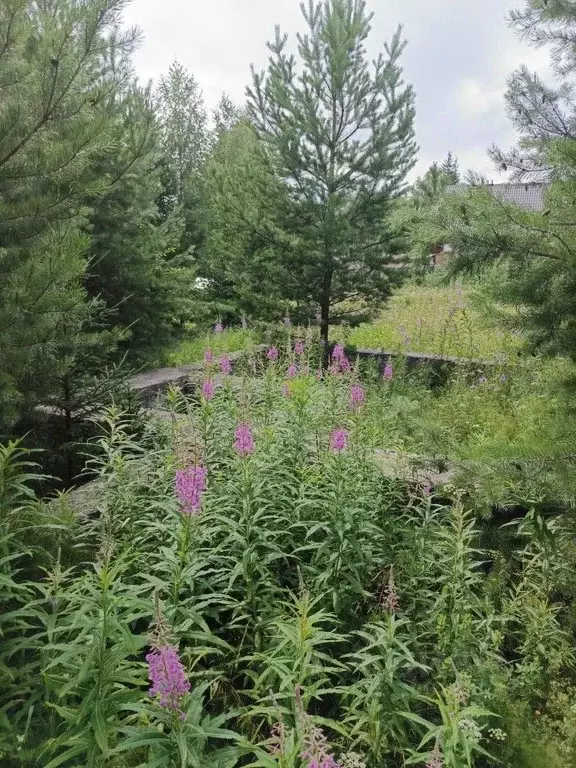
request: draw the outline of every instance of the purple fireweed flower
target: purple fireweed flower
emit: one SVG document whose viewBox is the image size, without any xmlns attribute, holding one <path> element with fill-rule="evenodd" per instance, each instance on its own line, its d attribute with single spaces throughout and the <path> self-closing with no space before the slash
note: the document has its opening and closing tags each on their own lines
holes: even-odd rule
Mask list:
<svg viewBox="0 0 576 768">
<path fill-rule="evenodd" d="M 204 353 L 204 362 L 209 365 L 213 363 L 214 359 L 214 357 L 213 353 L 211 349 L 206 349 Z"/>
<path fill-rule="evenodd" d="M 328 370 L 332 373 L 337 374 L 347 372 L 351 370 L 351 366 L 349 361 L 345 354 L 344 347 L 341 343 L 335 345 L 331 357 L 332 363 Z"/>
<path fill-rule="evenodd" d="M 356 384 L 351 387 L 349 396 L 350 404 L 353 411 L 359 408 L 364 404 L 365 400 L 365 392 L 363 387 L 359 384 Z"/>
<path fill-rule="evenodd" d="M 207 469 L 202 466 L 193 466 L 183 470 L 177 470 L 175 479 L 176 495 L 184 513 L 188 515 L 193 515 L 198 514 L 201 506 L 203 492 L 206 488 Z"/>
<path fill-rule="evenodd" d="M 347 430 L 340 428 L 338 428 L 332 431 L 330 441 L 330 449 L 333 453 L 337 454 L 342 452 L 346 450 L 348 446 L 348 438 L 349 434 Z"/>
<path fill-rule="evenodd" d="M 295 354 L 299 356 L 303 355 L 305 350 L 304 343 L 301 341 L 297 341 L 294 347 Z"/>
<path fill-rule="evenodd" d="M 214 328 L 214 332 L 217 334 L 222 333 L 223 331 L 223 326 L 221 322 L 219 322 L 215 324 Z"/>
<path fill-rule="evenodd" d="M 253 454 L 255 450 L 255 446 L 251 428 L 246 422 L 238 425 L 235 431 L 234 449 L 240 456 L 244 456 Z"/>
<path fill-rule="evenodd" d="M 222 374 L 230 374 L 232 371 L 232 365 L 230 360 L 228 356 L 224 355 L 219 361 L 220 370 Z"/>
<path fill-rule="evenodd" d="M 384 368 L 383 377 L 388 380 L 392 380 L 394 376 L 393 368 L 392 367 L 390 363 L 387 363 Z"/>
<path fill-rule="evenodd" d="M 347 372 L 351 370 L 351 366 L 350 362 L 346 356 L 344 355 L 339 361 L 340 372 L 342 373 Z"/>
<path fill-rule="evenodd" d="M 207 402 L 213 399 L 215 391 L 215 387 L 213 382 L 209 379 L 205 379 L 202 386 L 202 396 Z"/>
<path fill-rule="evenodd" d="M 332 360 L 342 360 L 345 356 L 344 346 L 340 343 L 335 345 L 335 346 L 332 352 Z"/>
<path fill-rule="evenodd" d="M 305 750 L 300 754 L 300 758 L 306 762 L 306 768 L 340 768 L 339 764 L 335 761 L 334 756 L 329 753 L 329 746 L 326 738 L 321 729 L 306 721 L 307 731 L 303 739 Z"/>
<path fill-rule="evenodd" d="M 190 684 L 186 676 L 185 670 L 180 659 L 177 647 L 170 645 L 164 645 L 145 655 L 148 666 L 148 675 L 151 682 L 149 693 L 152 697 L 159 696 L 158 704 L 162 707 L 184 716 L 180 708 L 182 698 L 190 691 Z"/>
<path fill-rule="evenodd" d="M 270 361 L 274 362 L 278 360 L 279 353 L 277 347 L 273 346 L 268 349 L 267 353 L 267 357 Z"/>
<path fill-rule="evenodd" d="M 288 370 L 287 374 L 289 378 L 295 378 L 297 375 L 298 370 L 296 365 L 293 363 L 291 363 L 288 369 Z"/>
</svg>

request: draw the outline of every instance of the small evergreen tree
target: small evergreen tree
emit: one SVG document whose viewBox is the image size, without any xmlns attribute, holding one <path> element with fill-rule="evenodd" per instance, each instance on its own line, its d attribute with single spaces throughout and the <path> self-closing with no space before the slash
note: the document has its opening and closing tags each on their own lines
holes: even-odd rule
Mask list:
<svg viewBox="0 0 576 768">
<path fill-rule="evenodd" d="M 398 271 L 385 269 L 391 260 L 392 240 L 387 221 L 394 202 L 406 189 L 405 178 L 414 163 L 416 148 L 414 140 L 414 92 L 404 84 L 399 61 L 405 46 L 399 29 L 371 68 L 364 45 L 370 31 L 370 17 L 362 0 L 328 0 L 319 4 L 311 0 L 303 10 L 309 33 L 298 36 L 298 58 L 287 53 L 287 37 L 277 29 L 275 40 L 269 44 L 271 56 L 266 74 L 253 72 L 253 85 L 248 91 L 250 113 L 260 138 L 265 142 L 271 165 L 289 191 L 281 206 L 269 209 L 270 222 L 285 236 L 274 244 L 284 269 L 281 290 L 313 317 L 319 308 L 322 338 L 327 351 L 330 324 L 356 315 L 348 300 L 380 301 L 388 295 Z"/>
<path fill-rule="evenodd" d="M 246 108 L 236 105 L 228 95 L 224 92 L 214 111 L 213 109 L 213 116 L 215 127 L 215 132 L 216 138 L 220 138 L 224 133 L 230 130 L 242 120 L 248 120 Z"/>
<path fill-rule="evenodd" d="M 447 156 L 443 163 L 442 162 L 441 170 L 448 184 L 458 184 L 460 180 L 460 176 L 458 160 L 453 155 L 451 151 L 449 151 Z"/>
</svg>

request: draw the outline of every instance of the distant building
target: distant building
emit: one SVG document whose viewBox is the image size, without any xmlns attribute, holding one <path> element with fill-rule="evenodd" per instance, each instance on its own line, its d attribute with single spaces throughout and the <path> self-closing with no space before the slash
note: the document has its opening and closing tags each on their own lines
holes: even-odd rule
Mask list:
<svg viewBox="0 0 576 768">
<path fill-rule="evenodd" d="M 548 184 L 543 182 L 530 182 L 528 183 L 513 183 L 489 184 L 486 188 L 497 198 L 503 202 L 514 204 L 524 211 L 543 212 L 545 205 L 544 196 Z M 444 267 L 454 250 L 450 244 L 438 244 L 430 255 L 430 268 Z M 469 185 L 459 184 L 448 188 L 448 192 L 469 189 Z"/>
<path fill-rule="evenodd" d="M 532 182 L 528 183 L 514 183 L 492 184 L 486 186 L 494 196 L 506 203 L 513 203 L 523 210 L 536 212 L 544 210 L 544 194 L 548 184 L 541 182 Z M 464 188 L 466 185 L 458 185 L 453 189 Z"/>
</svg>

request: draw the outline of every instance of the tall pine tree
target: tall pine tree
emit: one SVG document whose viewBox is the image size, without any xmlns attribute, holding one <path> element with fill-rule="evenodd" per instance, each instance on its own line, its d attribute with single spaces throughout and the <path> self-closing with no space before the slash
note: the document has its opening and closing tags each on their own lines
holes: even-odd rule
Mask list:
<svg viewBox="0 0 576 768">
<path fill-rule="evenodd" d="M 309 32 L 298 36 L 298 58 L 287 52 L 287 37 L 277 29 L 275 40 L 269 44 L 271 55 L 266 73 L 253 73 L 253 86 L 248 90 L 250 112 L 260 138 L 266 143 L 270 163 L 289 191 L 284 204 L 270 211 L 270 220 L 285 237 L 275 245 L 284 267 L 283 293 L 296 302 L 312 317 L 320 310 L 322 340 L 327 351 L 330 323 L 355 316 L 355 308 L 345 304 L 351 300 L 377 302 L 386 298 L 399 271 L 385 269 L 391 260 L 392 241 L 388 220 L 394 201 L 406 190 L 405 176 L 413 166 L 416 152 L 414 137 L 414 91 L 403 83 L 400 59 L 405 46 L 399 29 L 372 65 L 365 48 L 372 18 L 362 0 L 310 0 L 302 9 Z"/>
<path fill-rule="evenodd" d="M 63 328 L 75 315 L 81 323 L 86 313 L 86 297 L 82 284 L 91 240 L 84 230 L 91 204 L 109 185 L 96 171 L 98 159 L 104 157 L 114 144 L 114 122 L 121 109 L 118 97 L 132 77 L 129 59 L 138 37 L 134 31 L 120 31 L 121 0 L 53 0 L 39 4 L 21 0 L 9 0 L 0 4 L 0 245 L 0 431 L 8 429 L 14 420 L 57 386 L 66 364 L 58 353 Z"/>
</svg>

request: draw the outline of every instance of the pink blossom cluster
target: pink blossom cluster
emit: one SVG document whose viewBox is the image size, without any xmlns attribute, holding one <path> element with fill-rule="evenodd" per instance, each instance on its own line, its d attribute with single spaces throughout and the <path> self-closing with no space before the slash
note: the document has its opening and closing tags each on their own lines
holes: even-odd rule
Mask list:
<svg viewBox="0 0 576 768">
<path fill-rule="evenodd" d="M 267 353 L 267 357 L 270 361 L 275 362 L 278 360 L 279 353 L 277 347 L 273 346 L 268 349 Z"/>
<path fill-rule="evenodd" d="M 206 365 L 210 365 L 214 362 L 214 358 L 213 351 L 209 348 L 204 351 L 204 361 Z"/>
<path fill-rule="evenodd" d="M 190 684 L 186 676 L 185 670 L 180 659 L 177 647 L 167 644 L 155 649 L 145 656 L 148 664 L 148 674 L 151 685 L 149 692 L 150 696 L 159 696 L 159 705 L 183 716 L 181 709 L 181 700 L 190 690 Z"/>
<path fill-rule="evenodd" d="M 240 423 L 235 430 L 235 438 L 233 446 L 239 456 L 244 456 L 253 454 L 255 450 L 255 443 L 250 425 L 246 423 Z"/>
<path fill-rule="evenodd" d="M 232 371 L 232 365 L 228 355 L 225 355 L 220 358 L 219 363 L 220 370 L 222 374 L 229 375 Z"/>
<path fill-rule="evenodd" d="M 350 362 L 346 356 L 344 348 L 342 344 L 336 344 L 332 352 L 331 359 L 331 363 L 329 370 L 331 373 L 338 374 L 347 372 L 351 370 Z"/>
<path fill-rule="evenodd" d="M 393 369 L 390 363 L 387 363 L 384 368 L 383 377 L 388 380 L 392 380 L 394 375 Z"/>
<path fill-rule="evenodd" d="M 304 354 L 305 348 L 304 343 L 301 341 L 297 341 L 294 347 L 294 351 L 296 355 L 300 356 Z"/>
<path fill-rule="evenodd" d="M 207 402 L 213 399 L 215 392 L 215 387 L 214 382 L 210 379 L 204 379 L 202 387 L 202 396 Z"/>
<path fill-rule="evenodd" d="M 295 378 L 297 375 L 298 371 L 297 367 L 295 363 L 291 363 L 289 367 L 287 372 L 288 378 Z"/>
<path fill-rule="evenodd" d="M 334 757 L 329 752 L 329 746 L 326 738 L 321 729 L 315 726 L 309 725 L 308 731 L 303 738 L 305 749 L 300 755 L 301 759 L 307 761 L 307 768 L 340 768 Z"/>
<path fill-rule="evenodd" d="M 351 387 L 349 399 L 352 410 L 358 410 L 365 402 L 365 392 L 363 387 L 359 384 L 356 384 Z"/>
<path fill-rule="evenodd" d="M 217 322 L 214 327 L 214 332 L 217 334 L 219 334 L 223 332 L 223 326 L 221 322 Z"/>
<path fill-rule="evenodd" d="M 348 446 L 348 438 L 349 434 L 347 430 L 340 428 L 338 428 L 332 431 L 330 441 L 330 449 L 333 453 L 338 454 L 346 450 Z"/>
<path fill-rule="evenodd" d="M 188 515 L 196 515 L 200 510 L 202 500 L 202 496 L 206 488 L 207 471 L 206 467 L 197 465 L 183 470 L 178 470 L 176 473 L 175 486 L 176 484 L 176 495 L 184 513 Z"/>
</svg>

